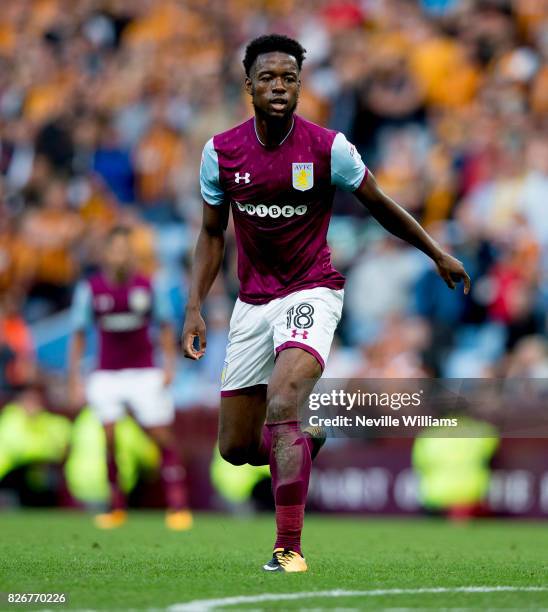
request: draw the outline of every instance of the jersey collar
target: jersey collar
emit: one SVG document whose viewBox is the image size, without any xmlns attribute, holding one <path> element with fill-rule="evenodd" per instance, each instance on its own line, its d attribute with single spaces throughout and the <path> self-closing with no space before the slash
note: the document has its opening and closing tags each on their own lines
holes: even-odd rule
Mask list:
<svg viewBox="0 0 548 612">
<path fill-rule="evenodd" d="M 292 117 L 292 122 L 290 128 L 287 133 L 284 137 L 278 144 L 273 147 L 269 147 L 270 148 L 279 147 L 285 142 L 292 132 L 295 124 L 295 114 Z M 260 145 L 266 148 L 268 147 L 260 140 L 256 126 L 256 119 L 257 118 L 253 117 L 253 125 L 256 138 Z"/>
</svg>

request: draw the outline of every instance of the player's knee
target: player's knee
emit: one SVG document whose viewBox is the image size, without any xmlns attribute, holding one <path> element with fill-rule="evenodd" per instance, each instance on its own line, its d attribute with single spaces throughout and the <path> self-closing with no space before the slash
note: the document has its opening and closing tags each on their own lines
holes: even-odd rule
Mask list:
<svg viewBox="0 0 548 612">
<path fill-rule="evenodd" d="M 248 449 L 243 447 L 228 443 L 220 441 L 219 445 L 219 449 L 220 453 L 224 460 L 232 464 L 237 466 L 242 465 L 248 462 Z"/>
<path fill-rule="evenodd" d="M 286 389 L 288 390 L 273 393 L 267 400 L 267 421 L 272 423 L 297 419 L 298 415 L 297 396 L 296 389 Z"/>
</svg>

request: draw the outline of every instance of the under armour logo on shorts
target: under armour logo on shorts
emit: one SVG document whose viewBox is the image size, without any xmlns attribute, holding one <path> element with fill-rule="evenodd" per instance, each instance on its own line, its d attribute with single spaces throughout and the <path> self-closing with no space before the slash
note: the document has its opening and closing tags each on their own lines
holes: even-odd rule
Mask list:
<svg viewBox="0 0 548 612">
<path fill-rule="evenodd" d="M 300 331 L 296 329 L 293 329 L 291 333 L 291 337 L 294 338 L 298 337 L 298 336 L 302 337 L 303 340 L 308 338 L 308 333 L 306 330 Z"/>
<path fill-rule="evenodd" d="M 241 180 L 243 180 L 245 184 L 249 183 L 251 179 L 250 178 L 250 173 L 248 172 L 245 173 L 241 176 L 239 172 L 235 172 L 235 182 L 239 184 Z"/>
</svg>

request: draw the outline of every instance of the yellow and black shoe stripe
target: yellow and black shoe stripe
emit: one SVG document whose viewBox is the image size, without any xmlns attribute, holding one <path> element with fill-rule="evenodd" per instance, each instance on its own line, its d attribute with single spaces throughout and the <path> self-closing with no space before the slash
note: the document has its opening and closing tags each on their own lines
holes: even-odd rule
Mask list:
<svg viewBox="0 0 548 612">
<path fill-rule="evenodd" d="M 294 572 L 304 572 L 308 569 L 305 559 L 298 553 L 287 548 L 278 548 L 274 550 L 272 559 L 263 566 L 263 570 L 273 572 L 273 571 L 293 573 Z"/>
<path fill-rule="evenodd" d="M 326 441 L 326 432 L 324 428 L 319 426 L 309 426 L 303 429 L 303 433 L 311 438 L 312 442 L 312 446 L 311 457 L 313 461 Z"/>
</svg>

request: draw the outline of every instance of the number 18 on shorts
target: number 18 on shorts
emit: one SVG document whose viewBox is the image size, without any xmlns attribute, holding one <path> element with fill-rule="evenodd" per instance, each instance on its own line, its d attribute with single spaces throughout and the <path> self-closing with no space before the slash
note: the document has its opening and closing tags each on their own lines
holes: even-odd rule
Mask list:
<svg viewBox="0 0 548 612">
<path fill-rule="evenodd" d="M 335 330 L 341 317 L 344 291 L 320 287 L 296 292 L 261 305 L 253 305 L 237 300 L 231 319 L 226 356 L 222 376 L 221 392 L 223 396 L 236 395 L 240 391 L 258 385 L 267 384 L 273 369 L 276 356 L 282 351 L 289 348 L 301 348 L 316 358 L 323 370 L 327 359 Z"/>
</svg>

